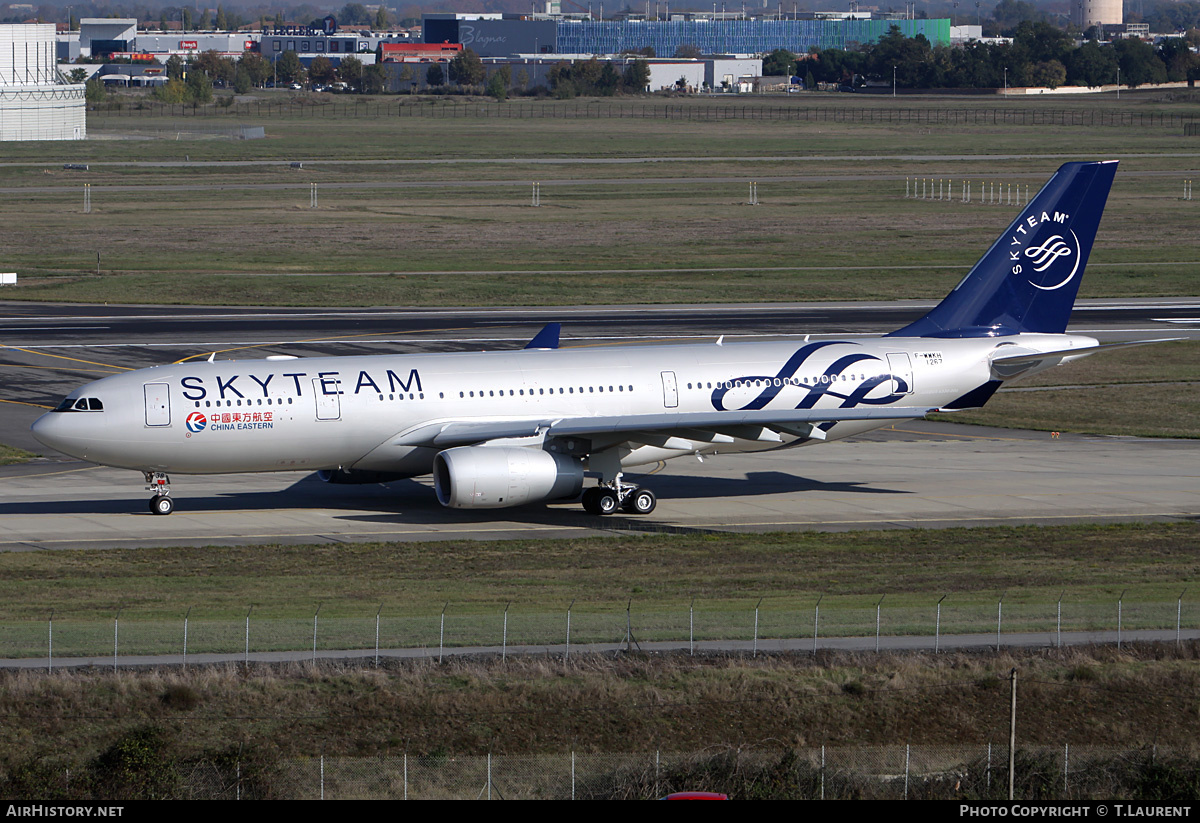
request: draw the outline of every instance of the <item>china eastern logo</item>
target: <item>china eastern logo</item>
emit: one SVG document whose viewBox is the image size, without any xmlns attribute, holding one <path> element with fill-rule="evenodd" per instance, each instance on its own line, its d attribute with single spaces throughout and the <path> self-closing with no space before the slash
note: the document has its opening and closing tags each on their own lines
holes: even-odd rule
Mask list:
<svg viewBox="0 0 1200 823">
<path fill-rule="evenodd" d="M 203 413 L 197 412 L 193 412 L 185 419 L 186 427 L 189 432 L 197 433 L 203 431 L 207 425 L 207 418 Z"/>
<path fill-rule="evenodd" d="M 1018 225 L 1011 239 L 1009 250 L 1012 275 L 1025 275 L 1029 284 L 1042 291 L 1054 291 L 1064 287 L 1073 281 L 1078 272 L 1080 261 L 1080 243 L 1074 232 L 1065 226 L 1070 215 L 1055 211 L 1052 215 L 1044 210 L 1040 215 L 1032 214 L 1024 218 Z M 1038 279 L 1027 279 L 1034 274 Z"/>
</svg>

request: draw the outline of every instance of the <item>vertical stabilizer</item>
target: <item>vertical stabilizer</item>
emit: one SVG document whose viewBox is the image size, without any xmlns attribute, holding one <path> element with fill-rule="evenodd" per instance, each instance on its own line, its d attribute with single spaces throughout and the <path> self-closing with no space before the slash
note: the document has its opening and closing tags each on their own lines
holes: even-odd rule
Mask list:
<svg viewBox="0 0 1200 823">
<path fill-rule="evenodd" d="M 889 335 L 911 337 L 965 337 L 996 336 L 1020 333 L 1064 333 L 1117 167 L 1117 161 L 1064 163 L 965 277 L 941 303 L 921 319 Z"/>
</svg>

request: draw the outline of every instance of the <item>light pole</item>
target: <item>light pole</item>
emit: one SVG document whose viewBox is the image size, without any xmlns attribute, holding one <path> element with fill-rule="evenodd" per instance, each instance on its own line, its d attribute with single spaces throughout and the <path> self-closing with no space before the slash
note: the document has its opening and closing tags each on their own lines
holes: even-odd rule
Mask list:
<svg viewBox="0 0 1200 823">
<path fill-rule="evenodd" d="M 1119 100 L 1120 90 L 1120 70 L 1118 65 L 1117 70 L 1117 75 L 1116 94 L 1117 100 Z"/>
<path fill-rule="evenodd" d="M 1004 94 L 1007 95 L 1007 65 L 1004 68 Z"/>
<path fill-rule="evenodd" d="M 897 67 L 893 65 L 893 97 L 896 98 L 896 75 Z"/>
</svg>

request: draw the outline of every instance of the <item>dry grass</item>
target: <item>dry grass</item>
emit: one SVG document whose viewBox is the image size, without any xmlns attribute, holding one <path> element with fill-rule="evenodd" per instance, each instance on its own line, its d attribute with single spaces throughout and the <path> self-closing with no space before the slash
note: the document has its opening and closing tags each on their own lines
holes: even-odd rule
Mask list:
<svg viewBox="0 0 1200 823">
<path fill-rule="evenodd" d="M 566 666 L 548 658 L 389 663 L 379 670 L 333 665 L 256 666 L 247 671 L 232 665 L 186 671 L 21 673 L 0 676 L 0 744 L 9 762 L 66 750 L 82 760 L 130 727 L 149 724 L 169 731 L 179 756 L 192 756 L 242 743 L 283 756 L 394 753 L 524 754 L 557 751 L 699 750 L 709 746 L 758 744 L 809 745 L 937 744 L 1001 742 L 1007 735 L 1009 670 L 1021 672 L 1019 738 L 1024 744 L 1194 745 L 1200 728 L 1194 697 L 1200 684 L 1196 666 L 1200 648 L 1191 643 L 1177 653 L 1174 647 L 1102 648 L 999 654 L 762 656 L 754 660 L 731 656 L 581 657 Z"/>
</svg>

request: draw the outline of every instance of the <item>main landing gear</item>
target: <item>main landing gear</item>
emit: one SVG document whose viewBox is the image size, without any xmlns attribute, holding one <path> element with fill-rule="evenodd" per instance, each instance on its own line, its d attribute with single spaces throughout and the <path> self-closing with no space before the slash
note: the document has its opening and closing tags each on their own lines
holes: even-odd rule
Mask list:
<svg viewBox="0 0 1200 823">
<path fill-rule="evenodd" d="M 594 515 L 610 515 L 621 509 L 630 514 L 649 514 L 656 508 L 657 498 L 651 490 L 634 485 L 622 483 L 619 476 L 612 484 L 603 484 L 588 489 L 583 493 L 582 502 L 585 511 Z"/>
<path fill-rule="evenodd" d="M 173 512 L 174 504 L 170 496 L 169 479 L 168 475 L 162 472 L 144 472 L 147 485 L 146 489 L 156 492 L 149 502 L 149 510 L 156 515 L 168 515 Z"/>
</svg>

